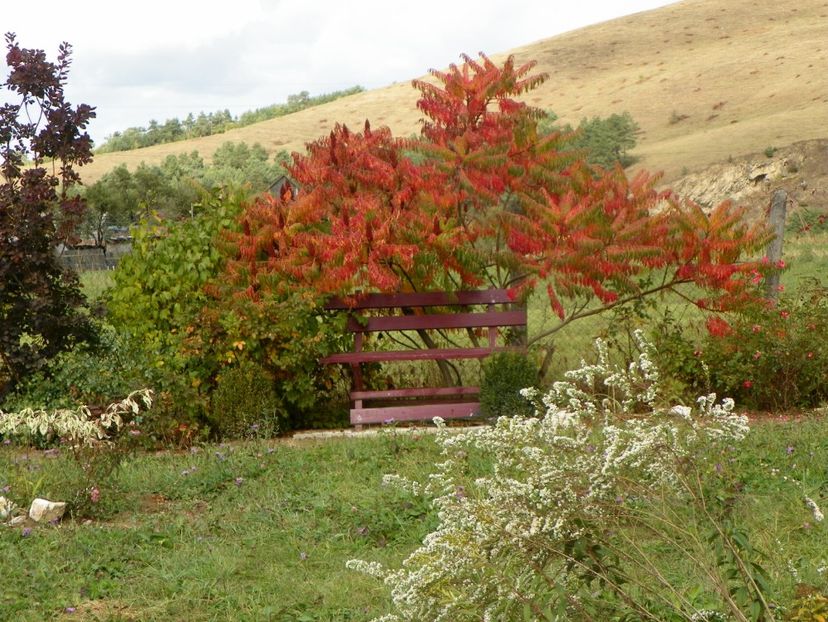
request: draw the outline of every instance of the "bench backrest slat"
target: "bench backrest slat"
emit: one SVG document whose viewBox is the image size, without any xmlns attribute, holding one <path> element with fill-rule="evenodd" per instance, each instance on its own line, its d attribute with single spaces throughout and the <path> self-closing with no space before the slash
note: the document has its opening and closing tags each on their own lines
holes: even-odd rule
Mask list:
<svg viewBox="0 0 828 622">
<path fill-rule="evenodd" d="M 492 311 L 477 313 L 431 314 L 397 316 L 368 317 L 361 320 L 353 317 L 349 318 L 348 329 L 355 333 L 386 331 L 419 330 L 471 328 L 485 328 L 501 326 L 524 326 L 527 322 L 526 309 L 510 311 Z"/>
<path fill-rule="evenodd" d="M 516 302 L 508 296 L 507 290 L 498 289 L 486 290 L 449 292 L 414 292 L 383 294 L 374 293 L 356 297 L 350 305 L 340 298 L 331 298 L 326 305 L 326 309 L 337 310 L 365 309 L 446 306 L 458 306 L 492 304 L 504 304 Z"/>
</svg>

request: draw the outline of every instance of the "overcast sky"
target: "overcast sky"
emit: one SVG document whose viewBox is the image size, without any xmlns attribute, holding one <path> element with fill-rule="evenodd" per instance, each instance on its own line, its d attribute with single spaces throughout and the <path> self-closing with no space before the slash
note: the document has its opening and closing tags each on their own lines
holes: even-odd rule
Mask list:
<svg viewBox="0 0 828 622">
<path fill-rule="evenodd" d="M 305 90 L 314 95 L 359 85 L 371 89 L 420 76 L 432 67 L 441 68 L 458 60 L 461 53 L 475 54 L 480 51 L 492 55 L 587 25 L 669 4 L 670 0 L 279 0 L 140 0 L 136 2 L 85 0 L 42 0 L 35 2 L 3 1 L 0 10 L 0 33 L 15 32 L 21 47 L 44 49 L 53 61 L 60 41 L 72 43 L 74 60 L 66 95 L 71 103 L 96 105 L 97 117 L 88 129 L 98 143 L 117 130 L 195 113 L 229 109 L 233 115 L 287 100 L 287 96 Z M 5 63 L 0 61 L 0 82 L 8 75 Z"/>
</svg>

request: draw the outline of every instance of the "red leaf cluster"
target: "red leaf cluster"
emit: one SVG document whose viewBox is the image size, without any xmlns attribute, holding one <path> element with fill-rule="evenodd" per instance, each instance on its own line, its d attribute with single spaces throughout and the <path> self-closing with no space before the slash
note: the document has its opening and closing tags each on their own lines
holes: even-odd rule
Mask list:
<svg viewBox="0 0 828 622">
<path fill-rule="evenodd" d="M 543 112 L 515 99 L 545 81 L 545 74 L 531 74 L 534 63 L 516 66 L 511 56 L 500 66 L 481 54 L 479 60 L 464 57 L 464 64 L 430 72 L 435 81 L 414 81 L 421 94 L 418 106 L 425 116 L 419 139 L 396 139 L 387 128 L 372 129 L 367 122 L 362 133 L 337 125 L 330 135 L 308 145 L 308 155 L 295 154 L 291 174 L 301 189 L 297 196 L 264 197 L 245 210 L 236 259 L 227 265 L 231 276 L 254 300 L 265 290 L 301 287 L 322 294 L 350 295 L 358 291 L 391 291 L 479 287 L 484 284 L 510 288 L 518 298 L 543 285 L 558 316 L 565 318 L 565 300 L 596 298 L 607 306 L 654 291 L 643 286 L 644 278 L 656 271 L 661 277 L 654 289 L 667 289 L 684 282 L 694 282 L 713 294 L 701 303 L 722 308 L 746 294 L 758 264 L 739 260 L 766 240 L 763 230 L 745 226 L 740 213 L 725 202 L 708 215 L 698 206 L 655 189 L 656 177 L 642 173 L 629 180 L 620 168 L 608 171 L 593 167 L 566 149 L 567 137 L 557 134 L 538 136 L 537 123 Z"/>
</svg>

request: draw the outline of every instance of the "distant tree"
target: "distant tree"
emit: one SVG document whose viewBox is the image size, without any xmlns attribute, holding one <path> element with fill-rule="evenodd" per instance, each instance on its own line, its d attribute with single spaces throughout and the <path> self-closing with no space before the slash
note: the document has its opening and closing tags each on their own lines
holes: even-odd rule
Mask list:
<svg viewBox="0 0 828 622">
<path fill-rule="evenodd" d="M 568 147 L 584 150 L 587 162 L 609 169 L 619 163 L 624 169 L 634 163 L 636 159 L 627 152 L 637 145 L 637 134 L 641 130 L 628 111 L 621 114 L 613 114 L 605 118 L 596 116 L 589 119 L 583 119 L 578 126 L 577 131 L 568 138 Z M 570 124 L 557 124 L 558 118 L 554 112 L 548 110 L 537 126 L 540 135 L 546 135 L 556 131 L 568 136 L 573 130 Z"/>
<path fill-rule="evenodd" d="M 193 113 L 189 113 L 182 124 L 185 135 L 189 136 L 191 133 L 195 125 L 195 119 Z"/>
<path fill-rule="evenodd" d="M 105 243 L 107 226 L 126 226 L 138 221 L 138 197 L 133 178 L 125 165 L 121 165 L 107 173 L 94 184 L 86 189 L 84 196 L 88 207 L 87 214 L 83 227 L 83 232 L 94 239 L 96 244 L 101 245 Z"/>
<path fill-rule="evenodd" d="M 287 106 L 296 108 L 300 109 L 307 105 L 310 99 L 308 91 L 302 91 L 297 94 L 289 95 L 287 99 Z"/>
<path fill-rule="evenodd" d="M 203 160 L 195 150 L 187 154 L 170 155 L 166 157 L 159 168 L 167 181 L 167 190 L 169 197 L 167 204 L 165 215 L 170 216 L 181 216 L 188 215 L 192 217 L 194 213 L 194 207 L 205 193 L 205 175 L 208 169 Z"/>
<path fill-rule="evenodd" d="M 210 118 L 203 112 L 200 112 L 197 117 L 194 124 L 192 137 L 201 137 L 210 135 L 212 127 Z"/>
<path fill-rule="evenodd" d="M 160 165 L 140 164 L 132 174 L 124 165 L 115 168 L 86 190 L 85 195 L 89 208 L 83 227 L 84 233 L 92 237 L 99 243 L 103 243 L 106 226 L 134 224 L 141 220 L 156 217 L 163 219 L 174 219 L 193 216 L 209 191 L 220 188 L 246 191 L 248 195 L 265 191 L 276 178 L 285 173 L 289 156 L 281 150 L 272 162 L 266 151 L 257 143 L 252 146 L 242 143 L 226 142 L 215 151 L 212 164 L 208 166 L 197 152 L 166 156 Z"/>
<path fill-rule="evenodd" d="M 156 165 L 139 164 L 132 176 L 138 204 L 138 214 L 145 219 L 153 215 L 168 219 L 192 215 L 192 205 L 199 200 L 203 183 L 203 168 L 192 161 L 193 155 L 200 161 L 196 154 L 177 156 L 168 156 L 160 166 Z"/>
<path fill-rule="evenodd" d="M 239 168 L 243 168 L 251 161 L 266 162 L 268 158 L 267 152 L 259 143 L 255 143 L 251 146 L 243 142 L 236 143 L 229 141 L 222 144 L 213 154 L 213 165 L 218 167 Z"/>
<path fill-rule="evenodd" d="M 56 258 L 56 245 L 72 238 L 74 228 L 83 215 L 84 202 L 69 191 L 80 179 L 73 166 L 91 162 L 91 139 L 84 130 L 95 114 L 93 108 L 85 104 L 74 107 L 63 98 L 70 65 L 71 45 L 60 44 L 56 63 L 49 62 L 42 50 L 20 48 L 13 33 L 6 36 L 8 76 L 2 84 L 1 101 L 12 102 L 0 105 L 0 362 L 0 394 L 55 355 L 77 342 L 93 339 L 94 333 L 87 315 L 81 312 L 84 302 L 76 275 L 61 267 Z"/>
<path fill-rule="evenodd" d="M 161 128 L 162 142 L 166 143 L 173 142 L 183 139 L 184 135 L 184 132 L 182 124 L 177 118 L 173 118 L 167 120 Z"/>
<path fill-rule="evenodd" d="M 135 149 L 142 147 L 143 138 L 146 131 L 145 128 L 129 128 L 121 132 L 116 132 L 107 138 L 105 146 L 98 149 L 99 152 L 120 151 Z"/>
<path fill-rule="evenodd" d="M 613 114 L 606 118 L 595 117 L 582 120 L 578 129 L 580 133 L 573 141 L 574 146 L 586 149 L 588 154 L 587 159 L 592 163 L 608 168 L 620 163 L 622 167 L 626 167 L 634 163 L 635 158 L 627 152 L 636 146 L 637 141 L 636 137 L 640 128 L 627 111 L 621 114 Z"/>
<path fill-rule="evenodd" d="M 161 168 L 164 173 L 176 181 L 189 178 L 196 179 L 200 179 L 203 175 L 206 167 L 203 159 L 195 150 L 188 153 L 183 153 L 175 155 L 169 155 L 162 161 Z"/>
</svg>

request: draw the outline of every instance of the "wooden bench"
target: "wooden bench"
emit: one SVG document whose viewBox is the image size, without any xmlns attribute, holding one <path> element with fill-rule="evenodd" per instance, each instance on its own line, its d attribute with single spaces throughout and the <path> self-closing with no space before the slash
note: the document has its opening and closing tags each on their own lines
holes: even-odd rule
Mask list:
<svg viewBox="0 0 828 622">
<path fill-rule="evenodd" d="M 495 352 L 513 348 L 498 344 L 499 329 L 509 327 L 526 328 L 527 316 L 525 307 L 516 305 L 509 297 L 505 289 L 474 291 L 382 294 L 369 294 L 358 298 L 355 303 L 349 304 L 339 298 L 330 301 L 326 309 L 349 311 L 348 328 L 354 335 L 354 351 L 334 354 L 322 359 L 323 363 L 350 365 L 352 372 L 352 381 L 350 420 L 353 425 L 398 421 L 429 420 L 436 416 L 444 418 L 466 418 L 480 413 L 479 386 L 457 386 L 398 388 L 382 390 L 367 390 L 363 381 L 362 364 L 407 361 L 445 361 L 457 359 L 482 359 Z M 434 345 L 449 330 L 455 335 L 460 329 L 470 345 L 457 347 L 425 347 L 421 349 L 363 350 L 367 334 L 414 331 L 426 342 Z"/>
</svg>

